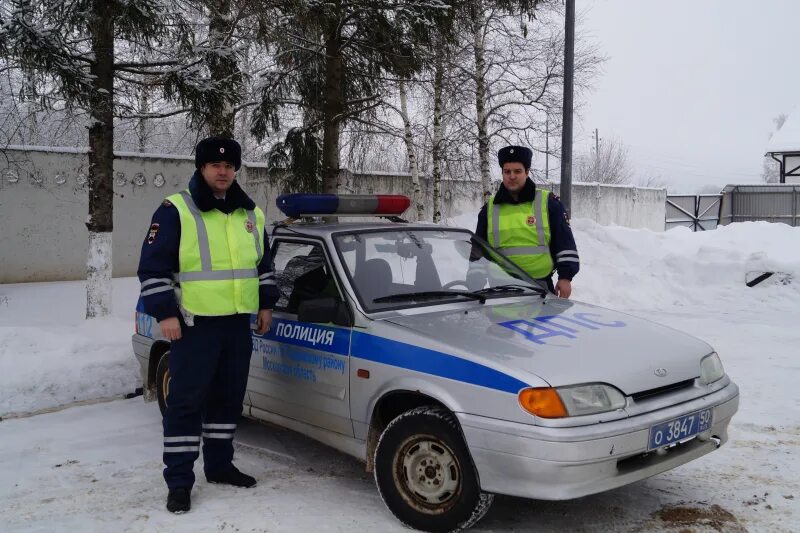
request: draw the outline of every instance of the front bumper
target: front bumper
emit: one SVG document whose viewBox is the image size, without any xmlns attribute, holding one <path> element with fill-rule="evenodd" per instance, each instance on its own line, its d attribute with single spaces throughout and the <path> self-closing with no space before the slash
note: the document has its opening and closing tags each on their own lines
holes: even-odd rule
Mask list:
<svg viewBox="0 0 800 533">
<path fill-rule="evenodd" d="M 738 407 L 739 395 L 738 387 L 731 381 L 727 386 L 707 396 L 645 414 L 611 422 L 586 426 L 557 428 L 536 426 L 461 413 L 457 414 L 474 462 L 479 474 L 482 489 L 488 492 L 545 500 L 571 499 L 619 487 L 671 469 L 711 452 L 728 439 L 727 428 Z M 709 407 L 713 409 L 712 427 L 691 440 L 668 449 L 665 453 L 647 452 L 649 428 L 654 424 Z"/>
</svg>

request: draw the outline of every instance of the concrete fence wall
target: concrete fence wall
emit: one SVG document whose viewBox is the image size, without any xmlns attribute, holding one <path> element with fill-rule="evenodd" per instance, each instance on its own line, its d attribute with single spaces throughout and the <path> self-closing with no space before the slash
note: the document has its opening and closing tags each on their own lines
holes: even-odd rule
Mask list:
<svg viewBox="0 0 800 533">
<path fill-rule="evenodd" d="M 647 188 L 619 185 L 608 185 L 593 183 L 573 183 L 572 194 L 572 218 L 589 218 L 602 225 L 616 225 L 634 228 L 641 228 L 656 231 L 664 231 L 666 202 L 666 189 Z M 555 184 L 546 186 L 558 194 L 560 185 Z"/>
<path fill-rule="evenodd" d="M 88 161 L 86 150 L 25 147 L 0 149 L 0 283 L 85 279 L 88 232 L 85 223 L 88 211 L 87 181 Z M 184 188 L 194 170 L 194 159 L 190 157 L 151 154 L 117 153 L 114 163 L 114 191 L 113 276 L 135 276 L 142 243 L 154 211 L 165 197 Z M 275 206 L 275 199 L 283 190 L 281 176 L 271 175 L 263 164 L 244 163 L 237 177 L 243 188 L 266 213 L 268 223 L 284 218 Z M 367 194 L 376 192 L 410 194 L 412 188 L 410 176 L 383 173 L 353 174 L 345 171 L 344 192 Z M 442 183 L 443 216 L 453 216 L 480 204 L 479 184 L 464 181 Z M 423 188 L 428 195 L 429 184 L 424 179 Z M 431 217 L 431 206 L 426 205 L 426 216 Z"/>
<path fill-rule="evenodd" d="M 85 279 L 88 234 L 85 224 L 88 208 L 87 188 L 88 162 L 86 150 L 57 148 L 9 147 L 0 151 L 0 283 Z M 117 153 L 114 163 L 114 203 L 113 276 L 135 276 L 141 245 L 149 225 L 152 214 L 164 197 L 185 187 L 194 169 L 193 158 L 158 154 Z M 573 217 L 591 218 L 602 224 L 616 224 L 662 231 L 664 223 L 665 190 L 577 184 L 573 188 Z M 270 174 L 264 164 L 244 163 L 237 177 L 243 188 L 266 213 L 269 223 L 284 217 L 275 207 L 275 199 L 283 190 L 281 176 Z M 365 194 L 378 193 L 411 194 L 412 187 L 410 175 L 390 173 L 352 173 L 343 170 L 343 192 Z M 479 182 L 460 180 L 442 182 L 442 216 L 449 217 L 479 209 L 482 204 Z M 431 183 L 423 178 L 422 185 L 426 199 L 432 197 Z M 432 213 L 430 202 L 426 204 L 426 218 L 430 219 Z"/>
</svg>

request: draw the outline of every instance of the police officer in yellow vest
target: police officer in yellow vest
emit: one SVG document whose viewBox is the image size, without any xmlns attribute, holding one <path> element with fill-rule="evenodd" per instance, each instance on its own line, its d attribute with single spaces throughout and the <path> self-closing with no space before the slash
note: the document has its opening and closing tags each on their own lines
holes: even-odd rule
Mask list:
<svg viewBox="0 0 800 533">
<path fill-rule="evenodd" d="M 199 457 L 201 439 L 206 481 L 252 488 L 257 480 L 239 471 L 232 463 L 234 431 L 242 409 L 252 351 L 251 314 L 256 314 L 255 329 L 262 334 L 268 330 L 278 293 L 271 269 L 270 253 L 264 214 L 240 187 L 234 178 L 241 165 L 241 146 L 232 139 L 209 137 L 196 146 L 196 170 L 187 189 L 167 197 L 155 213 L 143 244 L 138 273 L 141 282 L 140 307 L 158 320 L 162 336 L 171 342 L 169 357 L 170 384 L 163 421 L 164 437 L 163 460 L 165 464 L 164 475 L 169 491 L 166 508 L 175 514 L 190 510 L 190 495 L 195 479 L 192 464 Z"/>
<path fill-rule="evenodd" d="M 558 197 L 546 190 L 539 189 L 528 176 L 532 157 L 531 149 L 520 146 L 507 146 L 498 151 L 498 159 L 502 172 L 502 184 L 497 192 L 479 212 L 476 234 L 512 260 L 532 277 L 546 282 L 551 291 L 563 298 L 569 298 L 572 290 L 571 282 L 579 269 L 579 259 L 568 216 Z M 558 273 L 558 282 L 553 286 L 552 274 L 555 269 Z"/>
</svg>

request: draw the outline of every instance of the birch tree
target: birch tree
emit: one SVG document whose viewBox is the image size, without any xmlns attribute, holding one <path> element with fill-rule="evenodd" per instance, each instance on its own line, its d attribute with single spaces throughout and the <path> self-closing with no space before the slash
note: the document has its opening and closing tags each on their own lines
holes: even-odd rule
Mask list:
<svg viewBox="0 0 800 533">
<path fill-rule="evenodd" d="M 467 26 L 461 25 L 462 45 L 450 60 L 452 81 L 445 85 L 456 94 L 447 94 L 446 100 L 463 100 L 471 95 L 475 103 L 472 109 L 460 107 L 453 110 L 453 130 L 466 137 L 460 142 L 472 147 L 484 198 L 492 193 L 490 163 L 494 149 L 500 144 L 525 144 L 536 152 L 554 151 L 547 141 L 557 135 L 560 127 L 561 87 L 563 76 L 563 23 L 560 5 L 550 2 L 530 2 L 528 8 L 535 7 L 536 19 L 513 2 L 491 3 L 487 0 L 476 1 L 469 6 L 484 8 L 470 13 Z M 597 55 L 594 44 L 579 35 L 579 44 L 576 48 L 575 83 L 579 91 L 589 86 L 603 58 Z M 465 51 L 471 55 L 468 62 Z M 517 15 L 508 15 L 516 10 Z"/>
<path fill-rule="evenodd" d="M 432 180 L 433 192 L 432 196 L 433 208 L 433 222 L 438 223 L 441 219 L 441 185 L 442 171 L 441 167 L 442 129 L 442 116 L 445 66 L 444 63 L 444 50 L 440 47 L 435 56 L 433 89 L 434 94 L 433 101 L 432 152 Z"/>
<path fill-rule="evenodd" d="M 401 79 L 398 84 L 400 104 L 400 113 L 403 124 L 404 133 L 403 137 L 407 152 L 408 161 L 413 190 L 412 199 L 415 208 L 417 220 L 420 221 L 424 219 L 424 200 L 421 188 L 419 169 L 415 152 L 414 139 L 411 122 L 408 111 L 408 105 L 407 82 Z M 435 202 L 434 204 L 434 217 L 436 212 Z"/>
</svg>

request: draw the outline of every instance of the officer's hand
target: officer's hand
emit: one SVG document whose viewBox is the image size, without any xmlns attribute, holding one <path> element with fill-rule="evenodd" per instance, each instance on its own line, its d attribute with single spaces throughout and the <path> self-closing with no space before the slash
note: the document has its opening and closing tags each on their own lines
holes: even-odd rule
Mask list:
<svg viewBox="0 0 800 533">
<path fill-rule="evenodd" d="M 569 299 L 572 290 L 571 285 L 571 281 L 566 279 L 559 279 L 555 287 L 557 295 L 561 298 Z"/>
<path fill-rule="evenodd" d="M 170 341 L 178 340 L 182 337 L 180 323 L 177 317 L 171 317 L 163 320 L 159 323 L 161 333 L 164 338 Z"/>
<path fill-rule="evenodd" d="M 272 310 L 268 309 L 260 309 L 257 316 L 256 327 L 256 334 L 262 335 L 268 331 L 271 325 L 272 319 Z"/>
</svg>

